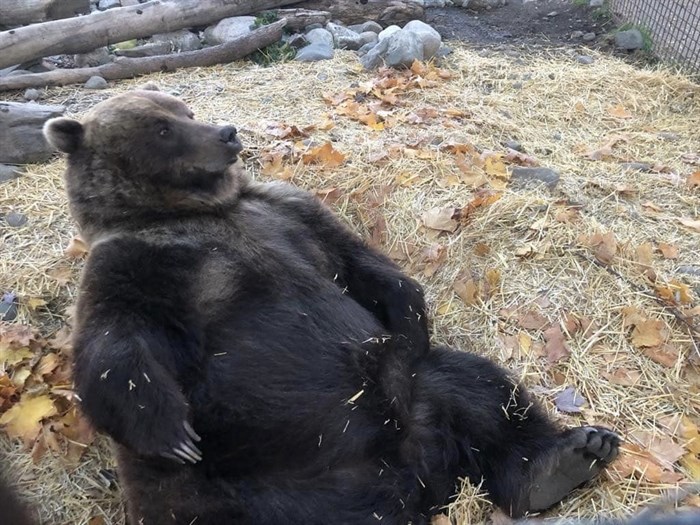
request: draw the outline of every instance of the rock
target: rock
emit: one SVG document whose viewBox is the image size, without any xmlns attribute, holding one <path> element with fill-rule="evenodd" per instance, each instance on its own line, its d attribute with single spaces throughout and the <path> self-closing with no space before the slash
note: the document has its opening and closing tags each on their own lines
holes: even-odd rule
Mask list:
<svg viewBox="0 0 700 525">
<path fill-rule="evenodd" d="M 5 221 L 10 227 L 17 228 L 22 226 L 26 224 L 28 220 L 27 216 L 21 213 L 12 211 L 5 215 Z"/>
<path fill-rule="evenodd" d="M 588 42 L 595 40 L 596 36 L 597 35 L 593 32 L 588 32 L 583 35 L 582 38 L 583 41 Z"/>
<path fill-rule="evenodd" d="M 423 49 L 424 59 L 429 59 L 435 56 L 442 42 L 440 34 L 431 26 L 419 20 L 414 20 L 407 23 L 401 31 L 409 31 L 417 35 L 422 43 Z"/>
<path fill-rule="evenodd" d="M 517 166 L 512 169 L 510 181 L 510 185 L 517 188 L 521 188 L 533 184 L 545 184 L 550 190 L 556 187 L 560 179 L 559 173 L 553 169 L 541 167 L 523 167 Z"/>
<path fill-rule="evenodd" d="M 370 31 L 367 31 L 360 33 L 361 41 L 363 46 L 369 43 L 376 43 L 378 40 L 378 34 L 374 32 Z"/>
<path fill-rule="evenodd" d="M 121 0 L 121 3 L 122 7 L 127 7 L 140 4 L 141 2 L 138 0 Z"/>
<path fill-rule="evenodd" d="M 629 29 L 631 30 L 621 31 L 615 34 L 615 46 L 620 49 L 627 50 L 632 50 L 641 49 L 644 45 L 644 41 L 642 33 L 637 29 Z"/>
<path fill-rule="evenodd" d="M 16 179 L 22 175 L 22 169 L 18 166 L 8 165 L 4 164 L 0 164 L 0 184 Z"/>
<path fill-rule="evenodd" d="M 6 292 L 8 293 L 4 293 L 0 299 L 0 321 L 11 321 L 15 319 L 17 314 L 17 298 L 15 294 L 11 292 Z"/>
<path fill-rule="evenodd" d="M 334 55 L 334 51 L 333 47 L 323 42 L 315 42 L 299 50 L 296 55 L 295 60 L 302 62 L 309 62 L 332 59 Z"/>
<path fill-rule="evenodd" d="M 305 35 L 307 40 L 312 44 L 323 44 L 327 46 L 332 48 L 334 44 L 334 40 L 333 36 L 330 32 L 325 29 L 321 28 L 317 28 L 310 31 Z"/>
<path fill-rule="evenodd" d="M 409 31 L 402 30 L 387 40 L 388 46 L 384 58 L 386 65 L 392 67 L 410 67 L 415 60 L 423 61 L 425 57 L 423 50 L 423 46 L 418 35 Z"/>
<path fill-rule="evenodd" d="M 584 55 L 578 55 L 580 56 L 576 56 L 576 60 L 581 64 L 588 65 L 593 64 L 594 60 L 593 57 L 588 56 Z"/>
<path fill-rule="evenodd" d="M 99 10 L 104 11 L 109 9 L 121 7 L 121 3 L 120 0 L 99 0 L 97 6 Z"/>
<path fill-rule="evenodd" d="M 570 37 L 572 40 L 579 39 L 582 37 L 583 37 L 584 33 L 581 31 L 574 31 L 570 36 Z"/>
<path fill-rule="evenodd" d="M 176 31 L 154 35 L 151 40 L 155 43 L 166 43 L 169 45 L 172 52 L 180 52 L 197 50 L 202 48 L 202 44 L 198 35 L 188 30 L 184 29 Z"/>
<path fill-rule="evenodd" d="M 296 49 L 304 48 L 309 42 L 305 35 L 299 34 L 298 33 L 289 37 L 287 41 L 288 45 Z"/>
<path fill-rule="evenodd" d="M 441 46 L 435 56 L 441 58 L 447 56 L 452 53 L 453 53 L 453 49 L 447 46 Z"/>
<path fill-rule="evenodd" d="M 521 152 L 524 152 L 522 145 L 519 141 L 511 139 L 502 143 L 503 146 L 510 149 Z"/>
<path fill-rule="evenodd" d="M 369 42 L 361 47 L 357 52 L 357 53 L 359 57 L 363 57 L 377 45 L 377 42 Z"/>
<path fill-rule="evenodd" d="M 356 50 L 363 45 L 359 43 L 359 33 L 339 24 L 330 22 L 326 24 L 326 30 L 330 32 L 333 37 L 335 47 L 342 48 L 342 45 L 352 45 L 357 47 L 349 47 L 347 48 Z"/>
<path fill-rule="evenodd" d="M 122 56 L 130 58 L 137 58 L 155 56 L 170 54 L 172 52 L 172 48 L 170 44 L 166 42 L 151 42 L 146 44 L 134 47 L 134 48 L 119 50 L 114 51 L 117 56 Z"/>
<path fill-rule="evenodd" d="M 381 25 L 374 21 L 369 21 L 362 24 L 351 26 L 349 28 L 360 34 L 366 32 L 371 31 L 377 34 L 381 33 L 383 29 Z"/>
<path fill-rule="evenodd" d="M 33 88 L 26 89 L 23 95 L 23 98 L 28 101 L 35 101 L 39 99 L 42 93 L 38 90 Z"/>
<path fill-rule="evenodd" d="M 207 43 L 211 45 L 216 45 L 231 41 L 246 35 L 252 31 L 251 27 L 255 24 L 256 17 L 250 16 L 236 16 L 222 19 L 216 24 L 205 29 L 204 34 L 204 38 Z"/>
<path fill-rule="evenodd" d="M 623 170 L 634 171 L 646 172 L 650 172 L 652 168 L 651 164 L 640 162 L 630 162 L 626 163 L 622 163 L 621 166 Z"/>
<path fill-rule="evenodd" d="M 604 3 L 604 0 L 590 0 L 589 5 L 591 7 L 603 7 Z"/>
<path fill-rule="evenodd" d="M 77 54 L 73 56 L 74 62 L 77 67 L 95 67 L 106 64 L 112 61 L 113 58 L 108 49 L 105 45 L 105 47 L 98 48 L 90 52 L 82 54 Z"/>
<path fill-rule="evenodd" d="M 700 277 L 700 266 L 681 265 L 676 269 L 676 273 L 680 273 L 682 274 L 696 276 Z"/>
<path fill-rule="evenodd" d="M 26 103 L 12 102 L 0 102 L 0 164 L 25 164 L 45 162 L 50 159 L 54 151 L 48 144 L 43 136 L 42 129 L 45 122 L 51 118 L 62 116 L 66 110 L 64 106 L 38 104 L 33 102 Z"/>
<path fill-rule="evenodd" d="M 314 23 L 307 25 L 305 28 L 305 32 L 307 32 L 307 33 L 315 29 L 321 29 L 325 27 L 324 24 L 318 23 Z"/>
<path fill-rule="evenodd" d="M 85 82 L 84 87 L 87 89 L 92 89 L 97 90 L 104 89 L 108 87 L 108 83 L 103 77 L 97 76 L 92 76 Z"/>
<path fill-rule="evenodd" d="M 364 56 L 361 56 L 360 61 L 364 67 L 364 68 L 369 70 L 377 68 L 382 64 L 384 55 L 387 51 L 391 39 L 387 38 L 382 39 L 380 37 L 378 41 Z"/>
<path fill-rule="evenodd" d="M 378 34 L 378 39 L 381 41 L 389 37 L 402 29 L 399 26 L 395 25 L 391 25 L 386 28 L 379 33 Z"/>
<path fill-rule="evenodd" d="M 668 141 L 675 141 L 679 140 L 680 136 L 676 133 L 672 132 L 661 132 L 657 133 L 657 135 L 660 139 Z"/>
<path fill-rule="evenodd" d="M 559 13 L 556 11 L 550 11 L 546 16 L 550 18 L 556 17 Z"/>
</svg>

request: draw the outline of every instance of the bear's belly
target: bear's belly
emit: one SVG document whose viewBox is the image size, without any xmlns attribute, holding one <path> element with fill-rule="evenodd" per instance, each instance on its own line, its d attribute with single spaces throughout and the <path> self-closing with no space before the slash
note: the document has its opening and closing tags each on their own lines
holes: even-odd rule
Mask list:
<svg viewBox="0 0 700 525">
<path fill-rule="evenodd" d="M 202 447 L 205 457 L 212 458 L 215 468 L 233 475 L 264 469 L 266 465 L 276 468 L 298 468 L 313 459 L 313 465 L 340 465 L 348 458 L 368 457 L 377 443 L 390 439 L 397 430 L 388 424 L 378 407 L 377 393 L 368 394 L 373 387 L 366 365 L 368 351 L 381 352 L 381 344 L 373 345 L 372 341 L 381 341 L 385 331 L 373 315 L 336 287 L 319 286 L 307 300 L 304 293 L 283 294 L 276 299 L 270 296 L 231 306 L 229 313 L 211 326 L 206 337 L 208 362 L 203 380 L 190 395 L 196 429 L 203 437 Z"/>
</svg>

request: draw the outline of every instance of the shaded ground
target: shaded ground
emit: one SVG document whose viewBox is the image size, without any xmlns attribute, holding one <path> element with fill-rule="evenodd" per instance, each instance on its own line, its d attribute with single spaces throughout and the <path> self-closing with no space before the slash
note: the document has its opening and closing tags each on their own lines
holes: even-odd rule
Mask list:
<svg viewBox="0 0 700 525">
<path fill-rule="evenodd" d="M 510 0 L 508 4 L 499 8 L 479 12 L 461 8 L 433 8 L 427 10 L 427 21 L 440 32 L 444 39 L 459 40 L 469 44 L 481 44 L 488 45 L 502 43 L 562 44 L 572 42 L 571 35 L 574 31 L 593 32 L 598 36 L 608 31 L 608 20 L 597 15 L 597 10 L 586 5 L 576 5 L 570 0 L 537 0 L 525 3 L 521 0 Z"/>
</svg>

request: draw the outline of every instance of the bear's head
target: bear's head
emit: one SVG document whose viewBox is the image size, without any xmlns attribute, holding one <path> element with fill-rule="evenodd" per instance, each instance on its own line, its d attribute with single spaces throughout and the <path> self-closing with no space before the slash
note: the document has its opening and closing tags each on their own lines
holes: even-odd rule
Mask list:
<svg viewBox="0 0 700 525">
<path fill-rule="evenodd" d="M 180 210 L 218 205 L 237 191 L 236 170 L 231 169 L 242 148 L 235 127 L 212 125 L 194 120 L 193 112 L 180 100 L 162 92 L 150 90 L 135 90 L 112 97 L 94 106 L 80 121 L 62 117 L 49 120 L 44 127 L 44 134 L 49 143 L 57 149 L 68 154 L 66 181 L 72 212 L 82 228 L 85 222 L 112 222 L 119 216 L 174 213 Z"/>
</svg>

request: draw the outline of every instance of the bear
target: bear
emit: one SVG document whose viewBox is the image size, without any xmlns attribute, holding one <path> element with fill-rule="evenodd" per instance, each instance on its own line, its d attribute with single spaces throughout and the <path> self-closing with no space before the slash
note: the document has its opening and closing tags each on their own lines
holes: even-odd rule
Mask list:
<svg viewBox="0 0 700 525">
<path fill-rule="evenodd" d="M 98 103 L 80 120 L 61 117 L 47 121 L 44 132 L 48 142 L 67 155 L 65 179 L 70 211 L 90 249 L 80 281 L 73 338 L 75 387 L 83 411 L 95 427 L 113 439 L 130 524 L 369 524 L 424 525 L 453 497 L 459 477 L 482 483 L 493 503 L 515 518 L 548 508 L 605 469 L 616 458 L 621 438 L 603 426 L 561 429 L 503 367 L 479 355 L 431 344 L 423 289 L 388 258 L 370 247 L 313 195 L 284 182 L 254 182 L 241 170 L 241 145 L 236 128 L 199 122 L 185 103 L 161 91 L 133 90 Z"/>
</svg>

